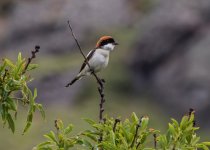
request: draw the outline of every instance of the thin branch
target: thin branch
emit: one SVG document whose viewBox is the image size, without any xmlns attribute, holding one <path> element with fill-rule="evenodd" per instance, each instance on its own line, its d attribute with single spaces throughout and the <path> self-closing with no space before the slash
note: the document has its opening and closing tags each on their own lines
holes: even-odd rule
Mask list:
<svg viewBox="0 0 210 150">
<path fill-rule="evenodd" d="M 104 80 L 99 78 L 93 70 L 92 73 L 92 74 L 95 78 L 99 86 L 98 89 L 99 93 L 101 98 L 99 106 L 99 122 L 102 123 L 103 121 L 103 114 L 104 110 L 103 105 L 105 101 L 104 94 L 104 82 L 105 82 Z M 71 25 L 69 19 L 68 21 L 68 25 L 71 32 L 72 36 L 74 39 L 80 52 L 84 58 L 85 62 L 88 66 L 91 70 L 91 68 L 86 57 L 83 52 L 79 43 L 73 31 L 73 29 Z M 100 143 L 102 140 L 102 136 L 103 136 L 101 133 L 99 140 Z M 67 84 L 67 88 L 69 85 L 70 84 Z"/>
<path fill-rule="evenodd" d="M 195 111 L 193 108 L 190 108 L 189 111 L 188 117 L 189 115 L 188 120 L 189 120 L 192 114 L 196 112 Z M 196 121 L 194 117 L 193 123 L 193 127 L 197 126 L 196 125 Z"/>
<path fill-rule="evenodd" d="M 113 128 L 113 132 L 117 131 L 116 130 L 117 123 L 120 123 L 121 120 L 119 119 L 115 119 L 115 122 Z"/>
<path fill-rule="evenodd" d="M 86 57 L 83 52 L 79 43 L 73 31 L 73 29 L 71 25 L 69 19 L 68 22 L 69 28 L 74 39 L 76 43 L 78 48 L 79 48 L 80 52 L 84 58 L 85 59 L 85 63 L 89 66 L 90 69 L 90 66 Z"/>
<path fill-rule="evenodd" d="M 32 53 L 31 57 L 29 57 L 26 65 L 25 66 L 24 71 L 23 69 L 23 73 L 24 75 L 28 67 L 32 60 L 32 59 L 36 58 L 36 53 L 38 53 L 40 48 L 41 47 L 37 45 L 36 47 L 35 45 L 35 50 L 33 51 L 31 51 L 31 55 Z"/>
<path fill-rule="evenodd" d="M 138 131 L 141 126 L 142 118 L 144 117 L 141 117 L 138 124 L 136 126 L 136 130 L 132 143 L 130 147 L 132 148 L 133 147 L 138 135 Z"/>
<path fill-rule="evenodd" d="M 190 108 L 189 111 L 189 118 L 190 118 L 192 114 L 195 110 L 192 108 Z"/>
<path fill-rule="evenodd" d="M 188 120 L 191 118 L 192 113 L 195 113 L 195 110 L 192 108 L 190 108 L 189 111 L 188 117 L 189 115 Z M 193 127 L 197 126 L 196 125 L 196 120 L 194 118 L 193 123 Z"/>
<path fill-rule="evenodd" d="M 58 137 L 59 133 L 60 129 L 58 124 L 58 120 L 56 119 L 54 122 L 55 127 L 56 129 L 56 133 Z"/>
<path fill-rule="evenodd" d="M 154 148 L 157 149 L 157 134 L 153 134 L 154 140 Z"/>
<path fill-rule="evenodd" d="M 82 50 L 80 45 L 73 31 L 73 29 L 71 25 L 69 19 L 67 22 L 72 35 L 72 36 L 74 39 L 76 43 L 78 48 L 79 48 L 79 50 L 82 55 L 84 59 L 86 64 L 87 64 L 90 69 L 91 69 L 91 68 L 85 55 Z M 95 73 L 93 70 L 92 73 L 96 79 L 98 83 L 100 86 L 101 87 L 103 87 L 103 80 L 99 79 L 99 78 Z M 70 86 L 69 85 L 68 83 L 66 87 Z"/>
<path fill-rule="evenodd" d="M 140 146 L 141 142 L 139 142 L 136 147 L 137 150 L 139 146 Z"/>
<path fill-rule="evenodd" d="M 6 68 L 3 76 L 3 81 L 4 81 L 7 75 L 8 71 Z"/>
</svg>

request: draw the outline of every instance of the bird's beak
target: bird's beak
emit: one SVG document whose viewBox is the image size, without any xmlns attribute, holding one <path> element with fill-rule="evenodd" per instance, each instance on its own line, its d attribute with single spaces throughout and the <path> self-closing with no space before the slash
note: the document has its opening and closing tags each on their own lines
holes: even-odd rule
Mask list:
<svg viewBox="0 0 210 150">
<path fill-rule="evenodd" d="M 116 42 L 112 44 L 116 45 L 120 45 Z"/>
</svg>

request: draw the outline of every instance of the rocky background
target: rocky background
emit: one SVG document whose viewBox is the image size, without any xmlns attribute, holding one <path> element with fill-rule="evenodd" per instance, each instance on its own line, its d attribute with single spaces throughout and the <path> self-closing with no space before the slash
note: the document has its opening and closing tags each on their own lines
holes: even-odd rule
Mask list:
<svg viewBox="0 0 210 150">
<path fill-rule="evenodd" d="M 134 83 L 136 88 L 141 91 L 150 90 L 154 97 L 168 106 L 168 110 L 185 110 L 189 107 L 196 108 L 199 112 L 200 117 L 203 118 L 210 123 L 209 116 L 204 114 L 209 113 L 210 101 L 210 59 L 209 61 L 210 51 L 210 1 L 206 0 L 196 1 L 198 0 L 186 1 L 180 0 L 176 1 L 170 0 L 162 0 L 157 7 L 142 19 L 137 27 L 138 34 L 135 43 L 134 49 L 130 63 L 130 71 L 133 72 L 134 78 Z"/>
<path fill-rule="evenodd" d="M 30 85 L 39 89 L 39 100 L 47 105 L 56 105 L 61 103 L 74 106 L 84 102 L 81 98 L 91 97 L 91 87 L 96 85 L 91 83 L 92 81 L 84 80 L 76 84 L 73 88 L 69 89 L 64 88 L 66 82 L 73 78 L 78 70 L 82 60 L 69 31 L 67 21 L 70 19 L 75 32 L 85 52 L 94 47 L 94 44 L 99 37 L 105 34 L 110 35 L 116 38 L 120 45 L 111 58 L 110 65 L 104 76 L 108 80 L 107 91 L 108 98 L 117 97 L 116 104 L 125 96 L 128 100 L 124 103 L 131 105 L 131 102 L 134 106 L 138 102 L 145 103 L 149 103 L 148 107 L 140 106 L 139 111 L 142 109 L 147 113 L 153 108 L 158 112 L 162 112 L 163 117 L 179 117 L 185 113 L 191 107 L 196 109 L 199 124 L 209 132 L 210 119 L 208 115 L 210 112 L 210 21 L 210 0 L 135 0 L 131 1 L 127 0 L 85 0 L 70 0 L 66 1 L 62 0 L 27 0 L 0 0 L 0 58 L 7 57 L 15 58 L 16 54 L 20 51 L 26 56 L 30 55 L 30 52 L 36 44 L 41 45 L 41 51 L 36 62 L 40 65 L 40 69 L 38 73 L 34 73 L 36 80 Z M 117 105 L 114 110 L 118 109 L 119 105 Z"/>
</svg>

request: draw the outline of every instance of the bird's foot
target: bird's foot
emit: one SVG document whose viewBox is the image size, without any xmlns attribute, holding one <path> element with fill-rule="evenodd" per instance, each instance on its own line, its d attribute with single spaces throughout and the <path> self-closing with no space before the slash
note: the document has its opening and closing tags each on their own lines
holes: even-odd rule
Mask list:
<svg viewBox="0 0 210 150">
<path fill-rule="evenodd" d="M 95 73 L 93 69 L 90 69 L 90 73 L 92 74 Z"/>
</svg>

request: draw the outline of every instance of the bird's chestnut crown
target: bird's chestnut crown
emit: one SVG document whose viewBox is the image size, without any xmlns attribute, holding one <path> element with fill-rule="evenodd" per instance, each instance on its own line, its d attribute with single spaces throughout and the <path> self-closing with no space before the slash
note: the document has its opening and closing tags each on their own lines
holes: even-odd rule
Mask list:
<svg viewBox="0 0 210 150">
<path fill-rule="evenodd" d="M 110 36 L 102 36 L 98 41 L 96 45 L 96 48 L 98 48 L 111 43 L 111 44 L 116 45 L 118 45 L 118 43 L 116 43 L 114 39 Z"/>
</svg>

